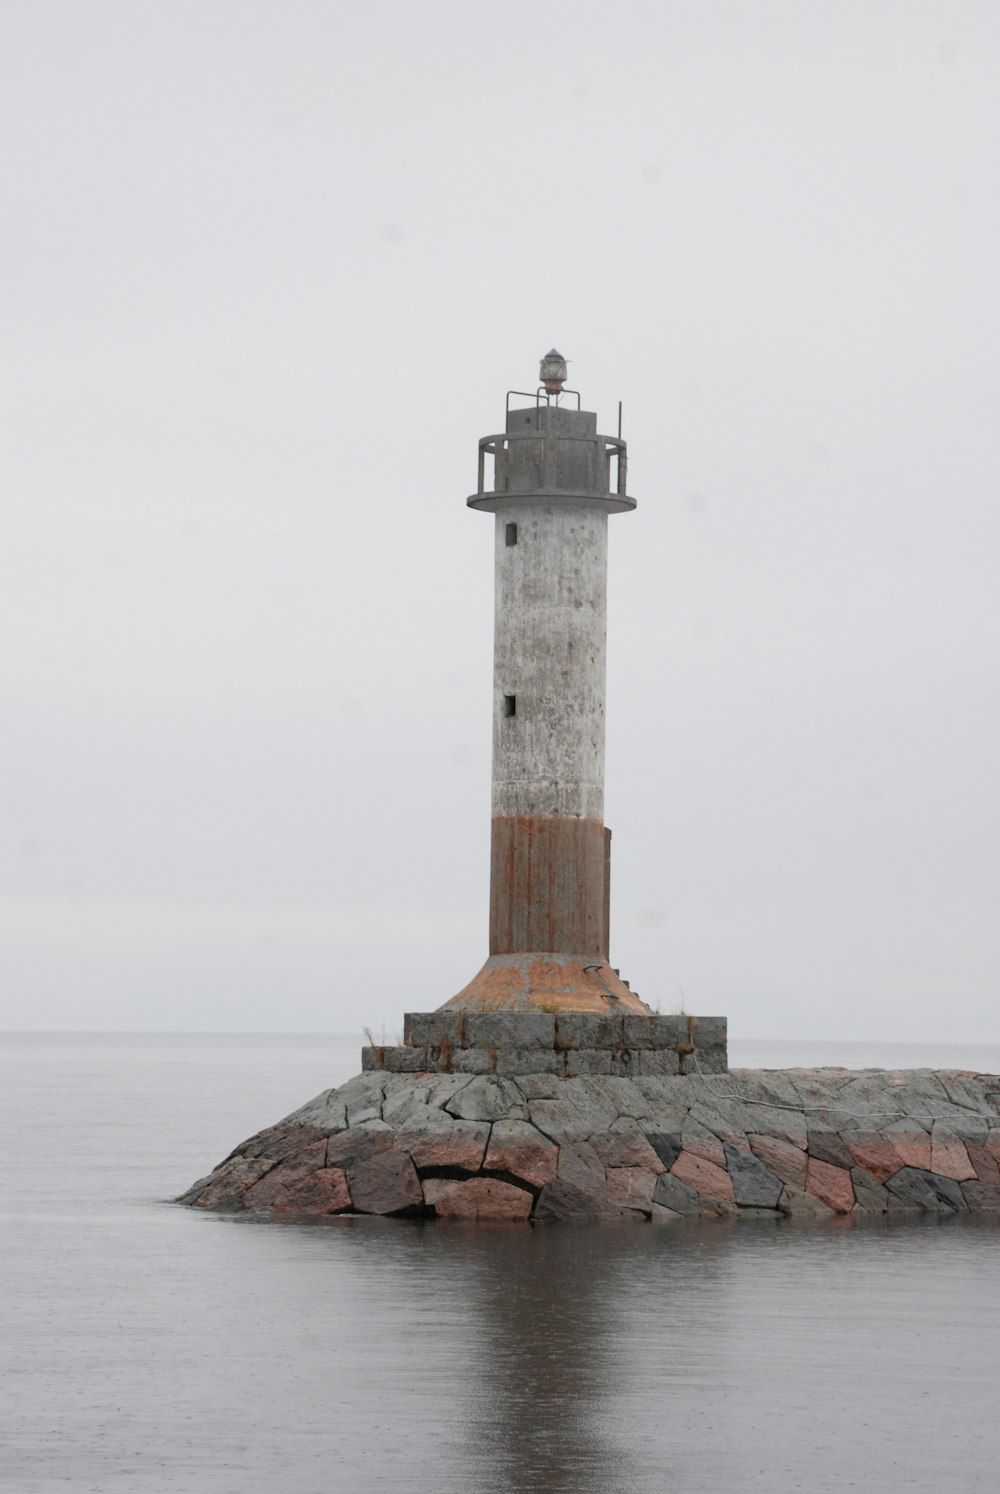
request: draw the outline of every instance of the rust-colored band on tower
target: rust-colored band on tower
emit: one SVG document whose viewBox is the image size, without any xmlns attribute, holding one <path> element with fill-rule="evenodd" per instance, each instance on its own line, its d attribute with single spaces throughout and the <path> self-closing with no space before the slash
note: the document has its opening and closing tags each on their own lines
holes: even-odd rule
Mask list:
<svg viewBox="0 0 1000 1494">
<path fill-rule="evenodd" d="M 492 819 L 490 926 L 490 955 L 542 951 L 608 958 L 608 834 L 600 820 L 556 815 L 527 815 Z"/>
</svg>

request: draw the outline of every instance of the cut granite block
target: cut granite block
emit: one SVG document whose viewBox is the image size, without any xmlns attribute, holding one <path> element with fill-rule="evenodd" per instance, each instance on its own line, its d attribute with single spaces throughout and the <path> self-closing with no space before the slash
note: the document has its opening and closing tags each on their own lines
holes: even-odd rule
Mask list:
<svg viewBox="0 0 1000 1494">
<path fill-rule="evenodd" d="M 623 1019 L 621 1014 L 560 1013 L 557 1019 L 555 1042 L 557 1047 L 567 1050 L 611 1049 L 623 1046 Z"/>
<path fill-rule="evenodd" d="M 452 1072 L 466 1074 L 487 1074 L 493 1072 L 493 1065 L 498 1056 L 482 1048 L 469 1048 L 467 1049 L 457 1049 L 451 1054 L 450 1067 Z"/>
<path fill-rule="evenodd" d="M 611 1075 L 613 1053 L 610 1048 L 598 1048 L 596 1049 L 582 1049 L 567 1051 L 564 1056 L 567 1074 L 571 1076 L 580 1075 Z"/>
<path fill-rule="evenodd" d="M 461 1046 L 460 1014 L 448 1011 L 437 1011 L 429 1013 L 409 1013 L 404 1015 L 404 1044 L 408 1046 L 421 1047 Z"/>
<path fill-rule="evenodd" d="M 502 1048 L 523 1050 L 536 1049 L 552 1049 L 555 1045 L 555 1016 L 542 1012 L 497 1011 L 486 1013 L 467 1013 L 465 1017 L 463 1046 L 494 1046 L 499 1052 Z"/>
<path fill-rule="evenodd" d="M 677 1044 L 689 1042 L 689 1024 L 687 1016 L 669 1015 L 645 1015 L 628 1013 L 624 1017 L 623 1041 L 626 1047 L 641 1050 L 675 1048 Z"/>
<path fill-rule="evenodd" d="M 687 1057 L 687 1064 L 689 1072 L 712 1074 L 725 1074 L 729 1072 L 727 1050 L 725 1046 L 712 1046 L 704 1049 L 696 1040 L 695 1052 Z"/>
<path fill-rule="evenodd" d="M 380 1070 L 393 1073 L 423 1073 L 437 1066 L 426 1049 L 413 1047 L 362 1047 L 362 1067 L 363 1071 Z"/>
<path fill-rule="evenodd" d="M 564 1069 L 565 1055 L 550 1047 L 522 1048 L 498 1047 L 496 1051 L 496 1070 L 498 1074 L 512 1077 L 537 1073 L 562 1073 Z"/>
<path fill-rule="evenodd" d="M 666 1048 L 661 1050 L 650 1049 L 638 1050 L 636 1054 L 637 1064 L 635 1071 L 642 1078 L 673 1077 L 681 1074 L 680 1057 L 674 1048 Z"/>
<path fill-rule="evenodd" d="M 698 1016 L 693 1019 L 694 1025 L 691 1038 L 698 1050 L 727 1047 L 728 1035 L 727 1017 L 711 1016 Z"/>
</svg>

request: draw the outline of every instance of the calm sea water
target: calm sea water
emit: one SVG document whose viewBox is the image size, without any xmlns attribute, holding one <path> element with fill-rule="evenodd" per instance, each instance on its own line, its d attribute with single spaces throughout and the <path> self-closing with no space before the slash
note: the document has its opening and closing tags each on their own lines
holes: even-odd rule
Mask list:
<svg viewBox="0 0 1000 1494">
<path fill-rule="evenodd" d="M 304 1227 L 208 1216 L 164 1204 L 242 1138 L 358 1068 L 358 1038 L 9 1035 L 0 1040 L 0 1103 L 5 1167 L 0 1202 L 0 1490 L 31 1494 L 57 1490 L 238 1494 L 402 1490 L 431 1494 L 556 1490 L 574 1494 L 738 1494 L 744 1490 L 991 1491 L 999 1487 L 998 1372 L 1000 1349 L 1000 1228 L 963 1221 L 814 1228 L 755 1223 L 676 1230 L 652 1227 L 530 1230 L 351 1219 Z M 998 1050 L 827 1048 L 741 1044 L 732 1057 L 742 1063 L 950 1064 L 1000 1070 Z"/>
</svg>

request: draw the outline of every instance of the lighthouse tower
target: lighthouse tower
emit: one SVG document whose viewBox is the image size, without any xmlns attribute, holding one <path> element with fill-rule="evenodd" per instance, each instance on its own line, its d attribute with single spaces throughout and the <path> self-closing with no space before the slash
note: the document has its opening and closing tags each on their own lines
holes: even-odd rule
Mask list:
<svg viewBox="0 0 1000 1494">
<path fill-rule="evenodd" d="M 635 500 L 626 494 L 627 448 L 621 438 L 598 434 L 596 414 L 581 410 L 578 393 L 565 389 L 566 362 L 554 348 L 542 361 L 536 393 L 508 392 L 505 431 L 479 441 L 479 482 L 468 506 L 495 515 L 495 615 L 489 959 L 471 983 L 445 1006 L 477 1012 L 501 1008 L 607 1012 L 610 1007 L 642 1013 L 650 1011 L 609 966 L 610 834 L 604 823 L 607 516 L 635 509 Z"/>
</svg>

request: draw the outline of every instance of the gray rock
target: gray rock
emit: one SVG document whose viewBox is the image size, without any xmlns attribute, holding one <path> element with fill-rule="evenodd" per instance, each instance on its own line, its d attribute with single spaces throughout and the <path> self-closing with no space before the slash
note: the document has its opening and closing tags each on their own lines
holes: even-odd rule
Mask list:
<svg viewBox="0 0 1000 1494">
<path fill-rule="evenodd" d="M 980 1082 L 965 1075 L 950 1071 L 941 1071 L 938 1077 L 946 1092 L 948 1098 L 953 1105 L 968 1109 L 978 1116 L 986 1111 L 986 1095 Z"/>
<path fill-rule="evenodd" d="M 677 1132 L 652 1132 L 644 1131 L 647 1140 L 668 1171 L 670 1170 L 683 1149 L 681 1137 Z"/>
<path fill-rule="evenodd" d="M 590 1191 L 606 1201 L 606 1180 L 605 1167 L 593 1146 L 586 1141 L 561 1145 L 559 1152 L 557 1176 L 564 1181 L 572 1183 L 583 1191 Z"/>
<path fill-rule="evenodd" d="M 878 1214 L 887 1212 L 889 1195 L 885 1187 L 865 1168 L 855 1166 L 850 1169 L 856 1200 L 856 1209 L 861 1212 Z"/>
<path fill-rule="evenodd" d="M 407 1087 L 390 1091 L 383 1102 L 382 1113 L 383 1121 L 394 1127 L 417 1121 L 428 1113 L 428 1079 L 422 1076 Z"/>
<path fill-rule="evenodd" d="M 562 1076 L 544 1074 L 534 1074 L 515 1077 L 519 1089 L 528 1100 L 554 1098 L 561 1094 L 563 1086 Z"/>
<path fill-rule="evenodd" d="M 324 1091 L 285 1118 L 279 1125 L 294 1126 L 298 1125 L 313 1126 L 322 1131 L 341 1129 L 347 1124 L 346 1105 L 340 1090 L 331 1088 Z"/>
<path fill-rule="evenodd" d="M 662 1206 L 654 1201 L 651 1206 L 651 1222 L 655 1224 L 671 1224 L 684 1223 L 686 1216 L 673 1209 Z"/>
<path fill-rule="evenodd" d="M 455 1074 L 456 1075 L 441 1075 L 431 1079 L 414 1081 L 418 1083 L 428 1084 L 427 1097 L 427 1105 L 441 1108 L 471 1082 L 468 1076 Z"/>
<path fill-rule="evenodd" d="M 810 1156 L 834 1166 L 852 1169 L 855 1164 L 854 1159 L 841 1139 L 838 1133 L 824 1128 L 809 1129 L 805 1148 Z"/>
<path fill-rule="evenodd" d="M 368 1163 L 376 1156 L 391 1149 L 394 1143 L 395 1133 L 387 1124 L 380 1122 L 363 1124 L 331 1136 L 328 1141 L 327 1152 L 327 1166 L 339 1167 L 347 1171 Z"/>
<path fill-rule="evenodd" d="M 752 1153 L 727 1143 L 724 1147 L 729 1173 L 732 1180 L 736 1202 L 742 1206 L 769 1208 L 776 1207 L 784 1186 L 782 1180 L 777 1177 Z"/>
<path fill-rule="evenodd" d="M 697 1192 L 681 1180 L 666 1172 L 658 1176 L 653 1195 L 653 1205 L 664 1207 L 684 1216 L 695 1216 L 701 1211 Z"/>
<path fill-rule="evenodd" d="M 493 1047 L 497 1049 L 552 1049 L 555 1044 L 555 1015 L 540 1012 L 497 1011 L 486 1013 L 467 1013 L 465 1023 L 465 1046 Z"/>
<path fill-rule="evenodd" d="M 604 1089 L 610 1101 L 616 1105 L 620 1116 L 642 1118 L 651 1116 L 653 1112 L 650 1102 L 631 1078 L 612 1076 L 605 1081 Z"/>
<path fill-rule="evenodd" d="M 958 1212 L 965 1211 L 968 1206 L 959 1184 L 952 1180 L 921 1169 L 903 1168 L 887 1181 L 885 1186 L 890 1194 L 906 1207 L 930 1212 L 953 1211 Z"/>
<path fill-rule="evenodd" d="M 958 1141 L 982 1146 L 988 1134 L 989 1121 L 986 1116 L 975 1115 L 970 1112 L 966 1115 L 956 1116 L 947 1120 L 935 1120 L 932 1124 L 933 1138 L 935 1142 L 953 1138 Z"/>
<path fill-rule="evenodd" d="M 888 1195 L 876 1193 L 872 1190 L 856 1188 L 856 1196 L 855 1213 L 862 1214 L 881 1214 L 887 1212 L 888 1204 Z"/>
<path fill-rule="evenodd" d="M 409 1155 L 404 1151 L 391 1148 L 373 1155 L 363 1165 L 357 1162 L 345 1169 L 353 1207 L 359 1212 L 382 1215 L 398 1213 L 414 1209 L 423 1205 L 423 1193 L 415 1167 Z"/>
<path fill-rule="evenodd" d="M 523 1093 L 507 1078 L 496 1076 L 482 1076 L 469 1080 L 463 1089 L 446 1102 L 444 1108 L 453 1115 L 462 1119 L 490 1121 L 507 1118 L 514 1119 L 528 1119 L 528 1112 Z"/>
<path fill-rule="evenodd" d="M 802 1108 L 798 1092 L 790 1077 L 781 1071 L 763 1071 L 729 1070 L 727 1083 L 723 1087 L 744 1102 L 785 1106 L 798 1110 Z"/>
<path fill-rule="evenodd" d="M 367 1120 L 381 1117 L 381 1108 L 386 1090 L 387 1076 L 380 1073 L 364 1073 L 353 1078 L 340 1088 L 339 1094 L 345 1105 L 347 1124 L 351 1126 L 360 1124 Z"/>
<path fill-rule="evenodd" d="M 800 1112 L 752 1102 L 743 1103 L 737 1099 L 714 1094 L 709 1102 L 692 1105 L 691 1116 L 723 1139 L 744 1136 L 750 1133 L 763 1133 L 784 1138 L 801 1147 L 806 1147 L 806 1121 Z"/>
</svg>

